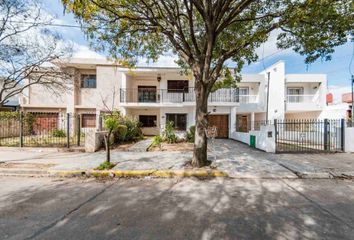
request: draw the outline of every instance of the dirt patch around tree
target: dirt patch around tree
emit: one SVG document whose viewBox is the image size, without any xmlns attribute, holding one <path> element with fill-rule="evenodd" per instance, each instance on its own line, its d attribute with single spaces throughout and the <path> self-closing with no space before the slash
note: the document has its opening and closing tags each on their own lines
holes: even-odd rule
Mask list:
<svg viewBox="0 0 354 240">
<path fill-rule="evenodd" d="M 159 146 L 150 147 L 149 150 L 150 151 L 154 152 L 159 151 L 174 151 L 185 152 L 189 152 L 193 151 L 193 143 L 185 142 L 181 142 L 177 143 L 171 144 L 166 143 L 162 143 L 160 148 Z"/>
</svg>

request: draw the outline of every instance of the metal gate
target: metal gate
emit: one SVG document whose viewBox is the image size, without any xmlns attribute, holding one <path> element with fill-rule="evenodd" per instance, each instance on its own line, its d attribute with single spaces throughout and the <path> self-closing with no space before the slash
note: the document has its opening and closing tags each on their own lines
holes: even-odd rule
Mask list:
<svg viewBox="0 0 354 240">
<path fill-rule="evenodd" d="M 325 119 L 323 120 L 275 120 L 276 142 L 276 153 L 286 153 L 295 152 L 299 153 L 304 152 L 344 152 L 344 133 L 345 123 L 344 119 L 332 120 Z"/>
</svg>

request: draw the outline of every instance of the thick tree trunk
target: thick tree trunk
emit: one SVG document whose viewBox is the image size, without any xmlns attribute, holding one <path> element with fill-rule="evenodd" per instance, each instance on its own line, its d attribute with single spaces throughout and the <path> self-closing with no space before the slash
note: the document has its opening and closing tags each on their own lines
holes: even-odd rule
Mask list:
<svg viewBox="0 0 354 240">
<path fill-rule="evenodd" d="M 207 140 L 206 131 L 207 125 L 208 103 L 208 96 L 207 91 L 204 86 L 200 86 L 195 88 L 196 100 L 196 111 L 195 122 L 196 120 L 195 129 L 195 137 L 192 164 L 195 167 L 201 167 L 206 166 L 208 162 L 207 159 Z"/>
</svg>

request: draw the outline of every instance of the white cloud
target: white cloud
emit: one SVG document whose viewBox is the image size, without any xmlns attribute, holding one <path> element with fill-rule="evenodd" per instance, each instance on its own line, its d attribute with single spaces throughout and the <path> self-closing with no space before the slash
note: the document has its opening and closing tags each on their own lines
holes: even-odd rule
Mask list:
<svg viewBox="0 0 354 240">
<path fill-rule="evenodd" d="M 137 65 L 140 66 L 159 67 L 178 67 L 178 66 L 175 62 L 178 58 L 177 56 L 171 53 L 169 53 L 159 57 L 159 59 L 155 62 L 146 62 L 148 61 L 144 58 L 140 58 L 138 61 Z"/>
<path fill-rule="evenodd" d="M 342 101 L 342 94 L 351 92 L 351 87 L 341 86 L 331 85 L 333 86 L 328 86 L 328 93 L 332 93 L 333 95 L 334 104 L 335 103 L 341 103 Z"/>
<path fill-rule="evenodd" d="M 76 43 L 73 43 L 73 58 L 83 58 L 100 59 L 104 59 L 106 58 L 102 55 L 92 50 L 88 47 L 84 45 L 80 45 Z"/>
</svg>

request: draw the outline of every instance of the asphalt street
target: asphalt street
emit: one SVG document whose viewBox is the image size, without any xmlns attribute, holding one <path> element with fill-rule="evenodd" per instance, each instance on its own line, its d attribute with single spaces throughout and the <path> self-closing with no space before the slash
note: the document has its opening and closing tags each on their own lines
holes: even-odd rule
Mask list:
<svg viewBox="0 0 354 240">
<path fill-rule="evenodd" d="M 354 239 L 354 182 L 350 180 L 341 180 L 279 179 L 269 180 L 261 179 L 235 180 L 225 179 L 204 180 L 192 179 L 120 179 L 105 181 L 90 179 L 17 178 L 13 177 L 0 177 L 0 239 L 147 239 L 347 239 Z"/>
</svg>

